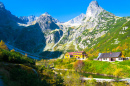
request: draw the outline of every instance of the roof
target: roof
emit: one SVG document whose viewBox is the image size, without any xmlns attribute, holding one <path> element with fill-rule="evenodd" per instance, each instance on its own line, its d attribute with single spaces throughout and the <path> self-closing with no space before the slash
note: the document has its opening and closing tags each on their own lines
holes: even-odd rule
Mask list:
<svg viewBox="0 0 130 86">
<path fill-rule="evenodd" d="M 112 53 L 101 53 L 99 57 L 97 58 L 108 58 L 115 57 L 119 57 L 121 54 L 121 52 L 114 52 Z"/>
<path fill-rule="evenodd" d="M 80 51 L 78 52 L 68 52 L 70 56 L 71 55 L 83 55 L 81 54 L 85 51 Z"/>
</svg>

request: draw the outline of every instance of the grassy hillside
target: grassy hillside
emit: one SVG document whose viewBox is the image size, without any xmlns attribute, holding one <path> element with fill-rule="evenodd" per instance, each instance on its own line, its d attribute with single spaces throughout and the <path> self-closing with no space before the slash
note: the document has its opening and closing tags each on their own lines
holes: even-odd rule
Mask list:
<svg viewBox="0 0 130 86">
<path fill-rule="evenodd" d="M 15 50 L 11 50 L 10 52 L 2 40 L 0 43 L 0 77 L 1 75 L 4 82 L 5 86 L 31 86 L 29 85 L 34 86 L 53 86 L 51 85 L 58 86 L 56 85 L 61 86 L 63 83 L 62 78 L 61 80 L 59 75 L 59 77 L 55 77 L 55 73 L 50 69 L 48 69 L 43 66 L 36 66 L 35 64 L 35 60 L 27 57 L 23 55 L 18 52 L 15 52 Z"/>
<path fill-rule="evenodd" d="M 92 57 L 93 56 L 97 56 L 99 52 L 101 53 L 106 52 L 110 52 L 110 51 L 114 52 L 118 52 L 120 51 L 122 52 L 124 57 L 126 57 L 130 56 L 130 51 L 129 53 L 130 47 L 129 48 L 130 44 L 129 41 L 130 43 L 130 21 L 127 22 L 125 18 L 124 20 L 123 18 L 119 20 L 118 20 L 116 24 L 109 27 L 114 27 L 110 29 L 109 30 L 106 34 L 99 38 L 95 41 L 94 40 L 90 46 L 94 44 L 96 45 L 92 47 L 90 47 L 85 49 L 88 54 Z"/>
<path fill-rule="evenodd" d="M 37 62 L 37 64 L 39 64 L 44 63 L 41 65 L 48 66 L 46 65 L 54 66 L 54 68 L 60 69 L 66 69 L 78 71 L 79 75 L 82 71 L 82 73 L 93 73 L 98 74 L 111 75 L 116 77 L 114 78 L 118 77 L 122 77 L 126 78 L 130 77 L 130 60 L 125 61 L 121 62 L 105 62 L 99 61 L 87 60 L 83 61 L 77 60 L 73 58 L 69 59 L 65 59 L 49 60 L 42 60 Z M 63 70 L 61 70 L 62 73 Z M 82 62 L 82 66 L 81 64 Z"/>
</svg>

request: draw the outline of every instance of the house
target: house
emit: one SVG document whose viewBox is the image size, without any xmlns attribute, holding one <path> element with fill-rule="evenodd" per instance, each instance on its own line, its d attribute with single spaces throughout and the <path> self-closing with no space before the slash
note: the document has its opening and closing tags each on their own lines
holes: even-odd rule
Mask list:
<svg viewBox="0 0 130 86">
<path fill-rule="evenodd" d="M 127 60 L 127 58 L 120 57 L 122 56 L 122 53 L 120 52 L 111 52 L 109 53 L 99 53 L 99 57 L 98 55 L 97 60 L 102 61 L 110 61 L 108 62 L 120 61 Z"/>
<path fill-rule="evenodd" d="M 68 52 L 65 54 L 65 58 L 76 58 L 82 60 L 86 59 L 87 57 L 87 56 L 86 52 L 82 51 L 78 51 L 80 52 Z"/>
</svg>

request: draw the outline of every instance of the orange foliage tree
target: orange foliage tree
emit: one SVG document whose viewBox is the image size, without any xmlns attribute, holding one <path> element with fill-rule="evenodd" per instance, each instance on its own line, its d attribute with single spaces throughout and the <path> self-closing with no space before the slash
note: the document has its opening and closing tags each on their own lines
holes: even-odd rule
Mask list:
<svg viewBox="0 0 130 86">
<path fill-rule="evenodd" d="M 84 62 L 81 60 L 79 60 L 75 62 L 74 67 L 76 71 L 81 71 L 82 67 L 84 66 Z"/>
</svg>

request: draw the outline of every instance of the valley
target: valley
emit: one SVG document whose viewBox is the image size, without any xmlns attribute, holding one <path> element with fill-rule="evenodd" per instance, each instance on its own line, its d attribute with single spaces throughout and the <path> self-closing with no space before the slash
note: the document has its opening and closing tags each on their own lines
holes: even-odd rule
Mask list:
<svg viewBox="0 0 130 86">
<path fill-rule="evenodd" d="M 126 86 L 130 85 L 129 79 L 130 77 L 130 17 L 121 17 L 117 16 L 110 12 L 109 12 L 100 6 L 97 1 L 91 1 L 88 7 L 87 6 L 86 14 L 82 13 L 78 16 L 66 22 L 61 22 L 57 19 L 53 18 L 48 12 L 46 12 L 38 17 L 33 15 L 29 16 L 24 16 L 18 17 L 14 15 L 9 11 L 6 8 L 2 2 L 0 2 L 0 62 L 0 85 L 4 84 L 6 86 L 50 86 Z"/>
</svg>

